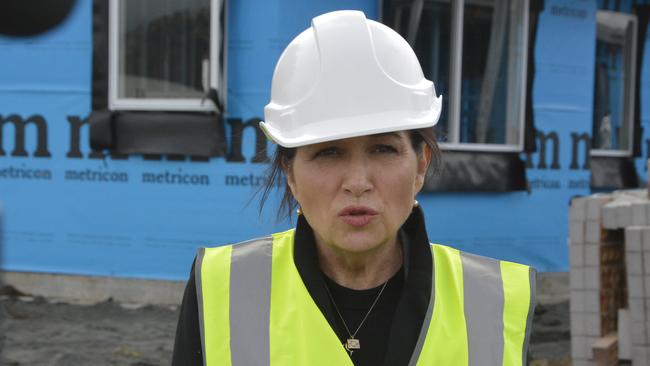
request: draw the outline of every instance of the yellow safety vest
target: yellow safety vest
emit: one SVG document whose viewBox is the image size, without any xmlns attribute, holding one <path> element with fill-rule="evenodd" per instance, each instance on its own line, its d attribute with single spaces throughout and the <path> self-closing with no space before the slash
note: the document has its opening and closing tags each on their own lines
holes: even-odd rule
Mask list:
<svg viewBox="0 0 650 366">
<path fill-rule="evenodd" d="M 293 261 L 294 229 L 267 237 L 229 246 L 201 249 L 196 261 L 195 270 L 198 297 L 200 326 L 205 366 L 244 365 L 291 365 L 328 366 L 353 365 L 342 344 L 306 288 Z M 525 365 L 529 332 L 534 304 L 535 270 L 524 265 L 477 256 L 440 245 L 431 245 L 434 262 L 432 296 L 423 326 L 409 365 L 492 366 L 514 366 Z"/>
</svg>

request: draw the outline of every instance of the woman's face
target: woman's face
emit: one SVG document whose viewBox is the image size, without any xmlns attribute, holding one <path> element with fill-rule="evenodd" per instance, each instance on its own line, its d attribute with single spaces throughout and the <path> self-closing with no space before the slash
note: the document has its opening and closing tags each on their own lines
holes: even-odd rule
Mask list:
<svg viewBox="0 0 650 366">
<path fill-rule="evenodd" d="M 310 145 L 297 148 L 295 157 L 285 169 L 292 194 L 298 202 L 306 219 L 313 229 L 318 243 L 327 245 L 336 250 L 360 254 L 394 242 L 399 229 L 412 211 L 415 194 L 422 188 L 430 157 L 430 150 L 425 147 L 420 155 L 415 152 L 407 132 L 402 131 L 375 135 L 364 136 Z"/>
</svg>

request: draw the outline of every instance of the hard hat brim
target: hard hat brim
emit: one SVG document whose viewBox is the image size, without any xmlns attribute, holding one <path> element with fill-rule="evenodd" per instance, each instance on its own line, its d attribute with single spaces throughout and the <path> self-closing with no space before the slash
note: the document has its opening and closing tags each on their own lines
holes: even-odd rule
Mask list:
<svg viewBox="0 0 650 366">
<path fill-rule="evenodd" d="M 272 121 L 261 121 L 259 126 L 269 139 L 281 146 L 288 148 L 292 148 L 324 142 L 375 134 L 432 127 L 436 125 L 440 117 L 442 102 L 442 96 L 438 96 L 431 107 L 425 115 L 421 115 L 416 118 L 406 117 L 400 112 L 391 113 L 383 112 L 375 114 L 322 121 L 301 126 L 290 133 L 283 133 L 275 127 Z M 350 125 L 366 125 L 362 128 L 350 129 Z M 405 121 L 396 124 L 395 121 Z"/>
</svg>

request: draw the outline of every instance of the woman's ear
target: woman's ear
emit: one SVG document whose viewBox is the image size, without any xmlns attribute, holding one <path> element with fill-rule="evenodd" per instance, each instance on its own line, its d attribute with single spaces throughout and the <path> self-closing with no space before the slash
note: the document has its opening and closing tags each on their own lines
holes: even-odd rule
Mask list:
<svg viewBox="0 0 650 366">
<path fill-rule="evenodd" d="M 432 157 L 433 152 L 429 145 L 423 143 L 422 151 L 418 156 L 418 161 L 416 181 L 416 192 L 419 192 L 423 187 Z"/>
<path fill-rule="evenodd" d="M 291 162 L 291 161 L 285 158 L 282 160 L 281 167 L 283 172 L 287 179 L 287 184 L 289 187 L 294 197 L 295 197 L 295 179 L 293 173 Z"/>
</svg>

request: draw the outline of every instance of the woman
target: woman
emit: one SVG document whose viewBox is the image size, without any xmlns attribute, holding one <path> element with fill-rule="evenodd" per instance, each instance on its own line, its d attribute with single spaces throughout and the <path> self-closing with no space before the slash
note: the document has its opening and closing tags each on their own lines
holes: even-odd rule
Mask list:
<svg viewBox="0 0 650 366">
<path fill-rule="evenodd" d="M 265 194 L 285 176 L 287 185 L 282 207 L 287 211 L 299 207 L 296 229 L 236 245 L 202 249 L 198 255 L 184 297 L 174 351 L 174 365 L 524 365 L 534 300 L 534 271 L 529 267 L 463 253 L 448 247 L 429 244 L 422 211 L 414 197 L 422 188 L 430 163 L 439 156 L 432 129 L 440 114 L 441 97 L 436 97 L 432 82 L 425 79 L 413 50 L 397 33 L 355 11 L 339 11 L 316 17 L 309 28 L 293 40 L 279 60 L 273 77 L 272 100 L 265 108 L 265 121 L 259 125 L 278 146 Z"/>
</svg>

